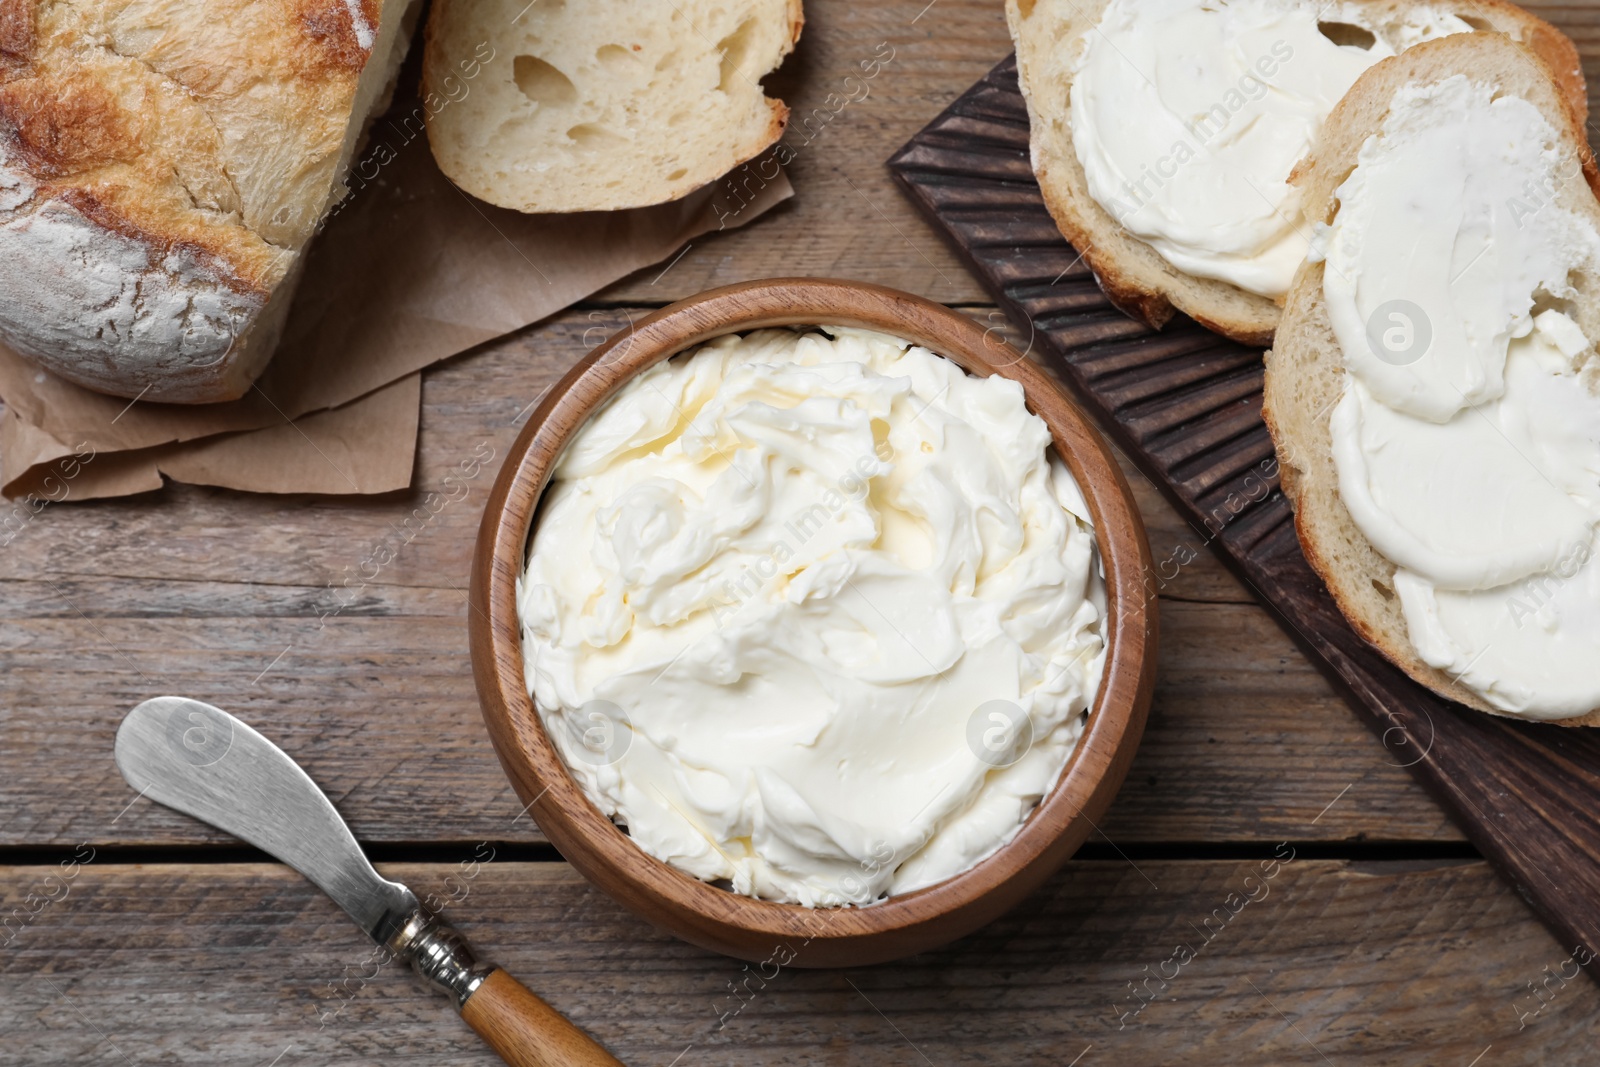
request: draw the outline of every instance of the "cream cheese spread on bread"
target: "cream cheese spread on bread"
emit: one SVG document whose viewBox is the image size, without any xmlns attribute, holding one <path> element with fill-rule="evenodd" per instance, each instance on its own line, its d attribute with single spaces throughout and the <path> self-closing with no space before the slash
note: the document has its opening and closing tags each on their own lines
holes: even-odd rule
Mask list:
<svg viewBox="0 0 1600 1067">
<path fill-rule="evenodd" d="M 1111 0 L 1098 24 L 1071 45 L 1078 49 L 1070 106 L 1073 146 L 1092 198 L 1126 229 L 1152 246 L 1166 262 L 1188 275 L 1222 281 L 1269 299 L 1283 299 L 1311 241 L 1290 174 L 1315 141 L 1324 120 L 1358 77 L 1373 64 L 1416 42 L 1472 30 L 1470 25 L 1446 11 L 1418 7 L 1378 34 L 1363 5 L 1318 3 L 1311 0 Z"/>
<path fill-rule="evenodd" d="M 1102 673 L 1105 588 L 1087 508 L 1043 421 L 1027 410 L 1020 386 L 1004 377 L 974 378 L 934 352 L 881 335 L 829 326 L 823 331 L 766 330 L 722 337 L 637 376 L 577 434 L 560 462 L 542 508 L 519 593 L 527 677 L 547 732 L 589 797 L 647 852 L 693 875 L 753 896 L 808 905 L 866 904 L 956 876 L 1007 842 L 1060 775 L 1081 734 Z M 995 755 L 1008 728 L 1021 740 L 1003 759 Z"/>
<path fill-rule="evenodd" d="M 1357 166 L 1335 193 L 1340 205 L 1325 234 L 1324 300 L 1344 361 L 1347 382 L 1329 422 L 1340 496 L 1362 535 L 1398 569 L 1394 582 L 1413 647 L 1427 664 L 1447 673 L 1505 713 L 1551 719 L 1582 715 L 1600 705 L 1600 568 L 1594 539 L 1600 516 L 1600 407 L 1590 341 L 1570 316 L 1573 273 L 1600 270 L 1600 236 L 1592 224 L 1553 201 L 1558 182 L 1584 180 L 1561 170 L 1558 134 L 1533 103 L 1460 74 L 1431 85 L 1408 85 L 1395 94 L 1382 128 L 1360 148 Z"/>
</svg>

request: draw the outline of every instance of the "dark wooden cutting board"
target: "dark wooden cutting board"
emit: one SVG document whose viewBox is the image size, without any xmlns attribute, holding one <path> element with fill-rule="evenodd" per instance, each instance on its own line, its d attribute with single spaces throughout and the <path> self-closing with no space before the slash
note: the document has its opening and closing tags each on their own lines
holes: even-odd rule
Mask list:
<svg viewBox="0 0 1600 1067">
<path fill-rule="evenodd" d="M 1162 488 L 1209 546 L 1248 584 L 1307 653 L 1331 674 L 1396 763 L 1407 767 L 1454 815 L 1469 837 L 1546 921 L 1565 948 L 1600 952 L 1600 731 L 1516 722 L 1478 713 L 1438 697 L 1392 666 L 1353 632 L 1300 552 L 1289 503 L 1279 490 L 1274 450 L 1261 415 L 1263 373 L 1261 352 L 1224 340 L 1181 316 L 1158 333 L 1124 316 L 1103 296 L 1091 273 L 1048 215 L 1029 163 L 1027 116 L 1012 57 L 1001 63 L 900 150 L 887 164 L 905 191 L 947 237 L 1012 320 L 1015 341 L 1064 381 L 1148 476 Z M 1157 588 L 1184 560 L 1154 545 Z"/>
</svg>

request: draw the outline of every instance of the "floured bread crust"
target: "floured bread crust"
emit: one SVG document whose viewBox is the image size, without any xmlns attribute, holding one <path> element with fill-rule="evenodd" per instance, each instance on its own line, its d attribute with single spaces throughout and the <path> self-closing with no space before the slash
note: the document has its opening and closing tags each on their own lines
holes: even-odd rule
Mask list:
<svg viewBox="0 0 1600 1067">
<path fill-rule="evenodd" d="M 1073 146 L 1069 103 L 1072 90 L 1073 42 L 1099 23 L 1110 0 L 1007 0 L 1008 22 L 1016 44 L 1021 87 L 1029 110 L 1032 163 L 1047 206 L 1065 237 L 1084 254 L 1104 292 L 1119 309 L 1157 329 L 1181 311 L 1212 330 L 1245 344 L 1270 345 L 1282 311 L 1277 302 L 1222 281 L 1191 276 L 1171 265 L 1149 244 L 1130 233 L 1089 194 L 1088 181 Z M 1505 0 L 1427 0 L 1426 7 L 1457 15 L 1479 30 L 1505 34 L 1533 49 L 1552 68 L 1568 104 L 1581 123 L 1587 114 L 1587 93 L 1575 45 L 1559 31 Z M 1408 9 L 1424 6 L 1416 0 L 1359 0 L 1377 27 L 1401 20 Z M 1128 122 L 1139 122 L 1139 115 L 1128 115 Z"/>
<path fill-rule="evenodd" d="M 1425 663 L 1414 648 L 1394 585 L 1396 566 L 1380 554 L 1362 534 L 1340 497 L 1328 420 L 1345 387 L 1343 351 L 1334 333 L 1323 296 L 1324 265 L 1318 261 L 1303 264 L 1291 288 L 1273 349 L 1267 353 L 1263 413 L 1278 452 L 1282 488 L 1294 507 L 1297 532 L 1308 561 L 1322 578 L 1355 631 L 1416 680 L 1446 698 L 1490 714 L 1504 714 L 1450 675 Z M 1432 84 L 1457 74 L 1490 81 L 1536 105 L 1560 134 L 1562 170 L 1575 178 L 1559 185 L 1557 198 L 1564 209 L 1586 217 L 1600 230 L 1600 206 L 1592 187 L 1600 188 L 1600 179 L 1581 119 L 1572 109 L 1562 80 L 1536 54 L 1501 37 L 1476 33 L 1421 44 L 1366 71 L 1329 118 L 1312 156 L 1301 164 L 1293 179 L 1304 190 L 1306 216 L 1313 223 L 1331 222 L 1339 206 L 1335 193 L 1354 168 L 1363 143 L 1383 126 L 1396 91 L 1413 82 Z M 1600 336 L 1600 277 L 1582 276 L 1574 280 L 1581 297 L 1569 310 L 1587 336 Z M 1548 720 L 1562 726 L 1600 725 L 1600 709 L 1580 717 Z M 1586 357 L 1590 367 L 1600 364 L 1600 356 L 1593 348 Z"/>
<path fill-rule="evenodd" d="M 235 399 L 247 389 L 273 352 L 302 253 L 328 209 L 343 193 L 342 176 L 368 114 L 385 96 L 408 39 L 407 0 L 0 0 L 0 340 L 63 377 L 99 391 L 154 401 L 192 403 Z"/>
</svg>

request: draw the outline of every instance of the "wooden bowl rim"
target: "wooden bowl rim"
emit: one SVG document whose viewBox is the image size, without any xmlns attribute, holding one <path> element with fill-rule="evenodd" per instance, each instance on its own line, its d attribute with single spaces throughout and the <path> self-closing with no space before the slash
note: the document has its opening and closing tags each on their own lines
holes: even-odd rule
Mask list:
<svg viewBox="0 0 1600 1067">
<path fill-rule="evenodd" d="M 996 334 L 943 305 L 870 283 L 807 278 L 755 281 L 711 290 L 654 312 L 591 351 L 547 393 L 508 452 L 484 510 L 470 588 L 472 658 L 486 724 L 502 764 L 541 828 L 569 862 L 621 902 L 691 942 L 745 958 L 757 958 L 750 945 L 880 940 L 872 959 L 893 958 L 959 937 L 999 914 L 984 901 L 1021 877 L 1030 892 L 1082 843 L 1120 785 L 1143 729 L 1153 683 L 1156 624 L 1148 544 L 1132 494 L 1103 437 L 1061 387 Z M 876 330 L 925 346 L 979 377 L 998 373 L 1022 385 L 1029 408 L 1044 419 L 1090 510 L 1107 586 L 1109 624 L 1105 668 L 1087 726 L 1061 776 L 1010 841 L 970 869 L 938 884 L 865 907 L 818 909 L 746 897 L 699 880 L 646 853 L 588 799 L 551 744 L 525 685 L 516 594 L 536 511 L 555 461 L 575 431 L 635 373 L 712 338 L 769 326 L 844 325 Z"/>
</svg>

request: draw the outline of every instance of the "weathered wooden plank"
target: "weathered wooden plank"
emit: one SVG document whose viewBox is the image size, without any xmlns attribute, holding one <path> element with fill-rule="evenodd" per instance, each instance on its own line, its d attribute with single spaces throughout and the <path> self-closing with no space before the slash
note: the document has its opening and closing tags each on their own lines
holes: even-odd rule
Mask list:
<svg viewBox="0 0 1600 1067">
<path fill-rule="evenodd" d="M 414 489 L 378 499 L 259 496 L 178 485 L 133 499 L 50 506 L 1 539 L 0 582 L 36 580 L 59 584 L 58 607 L 65 612 L 122 614 L 348 615 L 403 612 L 384 599 L 393 585 L 446 591 L 466 585 L 470 552 L 489 483 L 534 400 L 589 349 L 648 313 L 645 308 L 575 310 L 476 351 L 428 374 L 424 387 L 422 424 Z M 1164 592 L 1190 599 L 1245 600 L 1235 580 L 1208 554 L 1188 565 Z M 1147 480 L 1127 463 L 1158 557 L 1182 543 L 1189 529 Z M 1002 329 L 1004 321 L 992 308 L 968 309 L 976 320 Z M 126 584 L 72 585 L 95 578 L 133 579 Z M 379 566 L 383 547 L 392 550 L 394 560 Z"/>
<path fill-rule="evenodd" d="M 979 287 L 892 186 L 883 165 L 889 154 L 1011 49 L 1002 6 L 990 0 L 897 0 L 881 3 L 807 3 L 805 29 L 799 49 L 766 83 L 793 111 L 785 142 L 795 153 L 787 171 L 798 195 L 745 233 L 729 232 L 699 241 L 662 277 L 660 268 L 643 270 L 601 295 L 607 299 L 652 302 L 752 278 L 786 275 L 838 275 L 899 287 L 945 302 L 983 299 Z M 863 61 L 870 70 L 880 61 L 877 76 L 863 79 Z"/>
<path fill-rule="evenodd" d="M 502 777 L 484 736 L 466 664 L 464 582 L 481 502 L 520 411 L 573 360 L 642 309 L 574 311 L 428 375 L 417 489 L 377 501 L 259 497 L 178 485 L 137 500 L 51 506 L 24 528 L 0 556 L 0 723 L 7 773 L 0 777 L 0 844 L 179 844 L 221 840 L 194 824 L 143 803 L 118 816 L 131 797 L 109 761 L 111 739 L 120 714 L 139 699 L 176 689 L 223 704 L 262 726 L 308 765 L 368 841 L 539 840 Z M 1244 604 L 1252 600 L 1150 483 L 1128 468 L 1150 531 L 1166 630 L 1162 688 L 1135 776 L 1105 827 L 1116 841 L 1169 841 L 1311 835 L 1325 839 L 1454 839 L 1454 831 L 1367 739 L 1284 638 Z M 1354 799 L 1308 829 L 1326 791 L 1360 780 Z M 1303 789 L 1284 766 L 1306 768 L 1318 788 Z M 395 557 L 383 567 L 363 566 L 383 546 Z M 1216 601 L 1216 613 L 1182 601 Z"/>
<path fill-rule="evenodd" d="M 0 582 L 0 677 L 6 774 L 0 777 L 0 844 L 193 844 L 225 838 L 132 795 L 109 758 L 116 725 L 132 703 L 175 689 L 227 706 L 281 743 L 335 798 L 361 838 L 372 841 L 540 840 L 498 767 L 480 720 L 466 660 L 465 606 L 452 591 L 385 588 L 362 611 L 326 620 L 301 615 L 121 617 L 94 608 L 129 594 L 103 579 L 79 584 L 73 600 L 89 619 L 67 610 L 36 582 Z M 1456 832 L 1259 607 L 1163 601 L 1163 647 L 1157 696 L 1141 753 L 1104 829 L 1113 841 L 1387 840 L 1458 840 Z M 175 609 L 210 595 L 211 585 L 184 586 Z M 276 589 L 291 605 L 305 602 L 307 589 Z M 1351 792 L 1319 821 L 1315 816 L 1346 785 Z"/>
<path fill-rule="evenodd" d="M 1575 947 L 1557 944 L 1484 864 L 1358 864 L 1300 859 L 1267 845 L 1249 861 L 1075 862 L 1011 915 L 952 947 L 897 964 L 847 971 L 751 969 L 672 940 L 621 910 L 562 864 L 486 864 L 474 879 L 440 866 L 384 867 L 419 890 L 458 898 L 448 912 L 475 943 L 632 1064 L 716 1065 L 1063 1064 L 1311 1064 L 1576 1064 L 1589 1062 L 1600 1027 L 1600 989 L 1568 964 Z M 34 1067 L 91 1063 L 242 1065 L 496 1063 L 440 1001 L 391 967 L 375 972 L 359 933 L 333 905 L 283 867 L 259 865 L 117 867 L 90 863 L 0 954 L 2 1057 Z M 44 889 L 45 868 L 0 868 L 0 915 Z"/>
<path fill-rule="evenodd" d="M 1274 621 L 1261 609 L 1162 602 L 1162 658 L 1155 701 L 1138 757 L 1102 828 L 1112 842 L 1389 839 L 1413 841 L 1460 841 L 1460 831 L 1424 794 L 1401 784 L 1408 776 L 1395 757 L 1350 713 L 1342 698 L 1283 635 Z M 1228 815 L 1230 803 L 1245 815 Z"/>
</svg>

